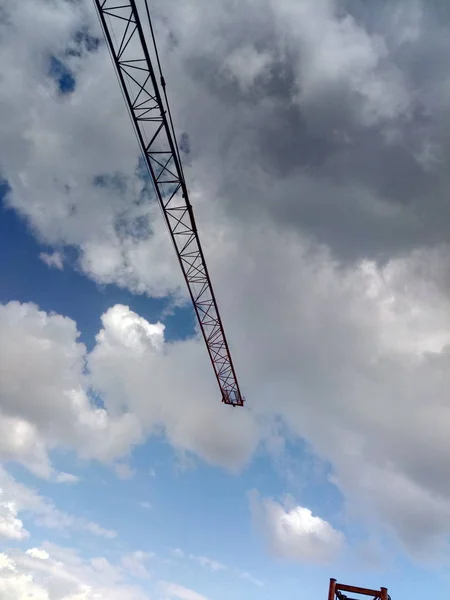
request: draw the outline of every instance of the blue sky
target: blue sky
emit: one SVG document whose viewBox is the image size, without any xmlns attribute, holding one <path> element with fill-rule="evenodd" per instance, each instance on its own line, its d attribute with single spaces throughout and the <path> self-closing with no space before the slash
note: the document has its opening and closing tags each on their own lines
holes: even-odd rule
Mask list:
<svg viewBox="0 0 450 600">
<path fill-rule="evenodd" d="M 5 68 L 0 101 L 0 366 L 0 597 L 48 600 L 210 600 L 306 596 L 312 600 L 327 598 L 328 578 L 365 587 L 387 586 L 393 599 L 446 593 L 450 528 L 448 425 L 450 310 L 446 197 L 448 144 L 441 124 L 450 121 L 441 83 L 450 75 L 442 58 L 448 45 L 446 24 L 431 5 L 398 0 L 375 13 L 366 3 L 333 0 L 265 2 L 266 11 L 255 11 L 251 0 L 230 11 L 230 3 L 183 0 L 177 6 L 154 0 L 152 8 L 176 129 L 186 153 L 185 171 L 206 256 L 247 405 L 243 410 L 223 406 L 163 220 L 142 170 L 137 145 L 91 1 L 5 0 L 1 7 L 0 57 Z"/>
</svg>

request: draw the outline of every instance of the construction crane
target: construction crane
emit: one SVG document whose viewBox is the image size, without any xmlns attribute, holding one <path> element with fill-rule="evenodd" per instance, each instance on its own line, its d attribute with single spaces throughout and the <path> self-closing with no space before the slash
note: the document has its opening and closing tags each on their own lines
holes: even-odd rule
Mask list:
<svg viewBox="0 0 450 600">
<path fill-rule="evenodd" d="M 353 586 L 345 584 L 337 583 L 336 579 L 331 578 L 329 588 L 328 600 L 357 600 L 354 598 L 350 598 L 343 593 L 345 592 L 358 595 L 368 596 L 372 600 L 391 600 L 386 587 L 382 587 L 378 590 Z"/>
<path fill-rule="evenodd" d="M 156 197 L 160 205 L 176 251 L 198 321 L 221 392 L 222 402 L 232 406 L 243 406 L 244 398 L 241 394 L 219 311 L 201 245 L 184 177 L 180 155 L 173 124 L 147 0 L 141 2 L 149 44 L 147 43 L 143 25 L 135 0 L 94 0 L 107 44 L 144 159 L 151 177 Z"/>
</svg>

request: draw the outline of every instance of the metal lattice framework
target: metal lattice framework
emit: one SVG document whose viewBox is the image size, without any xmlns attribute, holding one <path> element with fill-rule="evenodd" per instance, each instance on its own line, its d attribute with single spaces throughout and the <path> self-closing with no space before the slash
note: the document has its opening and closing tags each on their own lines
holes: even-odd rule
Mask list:
<svg viewBox="0 0 450 600">
<path fill-rule="evenodd" d="M 331 578 L 329 588 L 328 600 L 357 600 L 354 598 L 350 598 L 343 592 L 365 596 L 369 596 L 371 600 L 391 600 L 387 588 L 383 587 L 377 590 L 338 583 L 335 578 Z"/>
<path fill-rule="evenodd" d="M 239 387 L 197 230 L 194 216 L 185 182 L 162 74 L 150 16 L 146 0 L 142 3 L 148 23 L 148 35 L 154 44 L 147 44 L 143 26 L 135 0 L 94 0 L 120 84 L 133 124 L 154 185 L 155 193 L 162 209 L 180 264 L 209 354 L 221 392 L 223 403 L 240 407 L 245 403 Z"/>
</svg>

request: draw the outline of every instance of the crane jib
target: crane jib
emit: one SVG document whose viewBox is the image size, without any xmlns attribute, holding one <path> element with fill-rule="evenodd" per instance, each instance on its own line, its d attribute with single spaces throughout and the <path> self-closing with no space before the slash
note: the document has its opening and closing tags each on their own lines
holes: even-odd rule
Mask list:
<svg viewBox="0 0 450 600">
<path fill-rule="evenodd" d="M 203 336 L 220 390 L 222 402 L 234 406 L 243 406 L 244 400 L 239 387 L 226 337 L 197 230 L 193 209 L 190 203 L 166 92 L 166 85 L 162 73 L 147 1 L 145 0 L 146 13 L 152 45 L 147 44 L 142 23 L 135 0 L 94 0 L 107 44 L 130 116 L 165 219 Z M 155 70 L 159 72 L 159 86 Z"/>
</svg>

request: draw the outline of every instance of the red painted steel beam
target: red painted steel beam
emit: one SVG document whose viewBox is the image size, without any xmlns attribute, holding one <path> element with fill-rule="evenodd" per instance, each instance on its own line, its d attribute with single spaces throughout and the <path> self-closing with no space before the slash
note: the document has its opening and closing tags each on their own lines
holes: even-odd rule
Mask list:
<svg viewBox="0 0 450 600">
<path fill-rule="evenodd" d="M 329 588 L 328 600 L 341 600 L 345 599 L 352 600 L 343 595 L 342 592 L 347 592 L 360 595 L 369 596 L 374 600 L 390 600 L 387 588 L 382 587 L 378 590 L 348 585 L 346 584 L 337 583 L 336 579 L 331 578 Z"/>
<path fill-rule="evenodd" d="M 337 584 L 336 587 L 337 590 L 342 591 L 361 594 L 361 595 L 376 596 L 380 596 L 380 590 L 375 590 L 342 584 Z"/>
<path fill-rule="evenodd" d="M 336 579 L 332 578 L 331 577 L 330 582 L 329 591 L 328 600 L 335 600 L 336 584 Z"/>
</svg>

